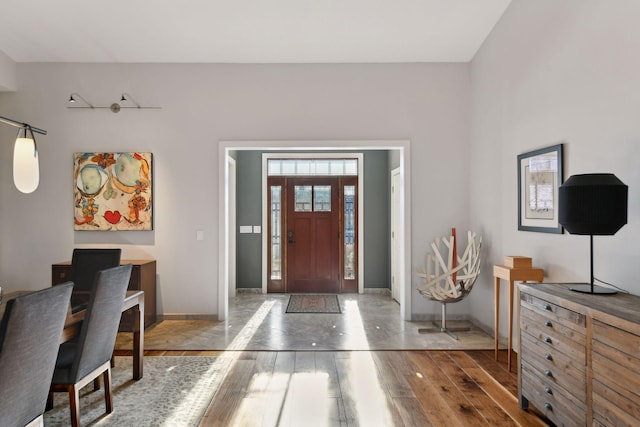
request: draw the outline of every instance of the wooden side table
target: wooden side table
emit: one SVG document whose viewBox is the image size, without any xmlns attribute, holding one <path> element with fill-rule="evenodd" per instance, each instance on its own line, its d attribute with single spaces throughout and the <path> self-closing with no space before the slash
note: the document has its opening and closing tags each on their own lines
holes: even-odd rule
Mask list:
<svg viewBox="0 0 640 427">
<path fill-rule="evenodd" d="M 500 289 L 500 278 L 509 282 L 509 296 L 508 311 L 509 315 L 508 334 L 508 370 L 511 371 L 511 365 L 513 348 L 512 344 L 514 283 L 516 281 L 523 282 L 532 281 L 543 282 L 544 272 L 543 268 L 525 267 L 512 267 L 508 265 L 494 265 L 493 270 L 493 274 L 495 278 L 494 295 L 494 306 L 495 310 L 494 317 L 494 330 L 495 360 L 498 361 L 499 337 L 499 311 Z"/>
<path fill-rule="evenodd" d="M 144 327 L 147 328 L 156 322 L 157 318 L 156 311 L 156 260 L 151 259 L 143 260 L 126 260 L 122 259 L 120 264 L 132 264 L 133 267 L 130 280 L 128 287 L 129 291 L 136 291 L 140 290 L 144 292 L 144 296 L 145 310 Z M 63 283 L 69 280 L 71 273 L 71 261 L 60 262 L 52 265 L 52 285 Z M 135 318 L 133 311 L 123 313 L 119 329 L 119 332 L 131 332 L 134 330 Z"/>
</svg>

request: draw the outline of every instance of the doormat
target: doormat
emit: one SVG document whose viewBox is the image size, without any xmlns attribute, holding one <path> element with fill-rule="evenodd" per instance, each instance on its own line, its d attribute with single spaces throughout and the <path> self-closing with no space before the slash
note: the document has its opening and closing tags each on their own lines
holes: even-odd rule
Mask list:
<svg viewBox="0 0 640 427">
<path fill-rule="evenodd" d="M 286 313 L 341 313 L 341 311 L 337 295 L 297 295 L 291 295 L 289 301 L 286 311 Z"/>
</svg>

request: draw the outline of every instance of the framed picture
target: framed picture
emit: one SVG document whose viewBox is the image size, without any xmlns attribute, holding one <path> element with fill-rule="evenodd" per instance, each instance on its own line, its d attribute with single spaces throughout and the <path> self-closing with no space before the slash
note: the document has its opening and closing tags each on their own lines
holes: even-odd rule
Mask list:
<svg viewBox="0 0 640 427">
<path fill-rule="evenodd" d="M 80 231 L 145 231 L 153 229 L 152 178 L 152 152 L 86 152 L 84 153 L 74 153 L 73 189 L 74 193 L 74 229 Z"/>
<path fill-rule="evenodd" d="M 563 181 L 563 162 L 562 158 L 563 144 L 556 145 L 517 155 L 518 183 L 518 230 L 561 234 L 564 230 L 558 221 L 558 195 L 559 187 Z"/>
</svg>

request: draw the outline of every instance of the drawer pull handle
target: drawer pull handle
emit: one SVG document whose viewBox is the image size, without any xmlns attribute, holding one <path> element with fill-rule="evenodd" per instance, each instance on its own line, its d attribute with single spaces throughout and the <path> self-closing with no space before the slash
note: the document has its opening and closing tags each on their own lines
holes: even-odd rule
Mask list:
<svg viewBox="0 0 640 427">
<path fill-rule="evenodd" d="M 545 357 L 546 360 L 551 361 L 553 360 L 553 358 L 551 354 L 546 354 Z"/>
<path fill-rule="evenodd" d="M 548 337 L 548 336 L 543 340 L 547 343 L 550 343 L 551 345 L 552 341 L 551 337 Z"/>
<path fill-rule="evenodd" d="M 549 304 L 547 304 L 544 306 L 545 310 L 550 311 L 552 311 L 552 306 Z"/>
<path fill-rule="evenodd" d="M 545 373 L 546 376 L 553 378 L 553 374 L 550 370 L 546 370 Z"/>
<path fill-rule="evenodd" d="M 553 411 L 552 405 L 549 403 L 545 403 L 544 406 L 546 410 Z"/>
<path fill-rule="evenodd" d="M 545 326 L 548 327 L 552 327 L 553 325 L 551 321 L 549 320 L 548 319 L 545 323 Z"/>
<path fill-rule="evenodd" d="M 547 394 L 552 395 L 553 393 L 551 388 L 547 386 L 546 388 L 545 386 L 545 391 Z"/>
</svg>

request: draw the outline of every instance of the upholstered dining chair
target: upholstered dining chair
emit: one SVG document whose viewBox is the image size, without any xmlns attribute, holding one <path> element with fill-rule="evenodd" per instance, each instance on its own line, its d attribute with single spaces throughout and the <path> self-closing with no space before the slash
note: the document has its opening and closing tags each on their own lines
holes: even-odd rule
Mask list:
<svg viewBox="0 0 640 427">
<path fill-rule="evenodd" d="M 69 398 L 71 421 L 71 426 L 80 426 L 79 390 L 102 374 L 104 383 L 106 413 L 112 413 L 113 407 L 111 384 L 111 358 L 115 342 L 123 304 L 132 269 L 132 265 L 125 265 L 99 271 L 96 275 L 95 283 L 91 292 L 86 313 L 77 339 L 69 342 L 64 343 L 60 346 L 50 389 L 49 404 L 53 406 L 53 392 L 68 392 Z"/>
<path fill-rule="evenodd" d="M 62 333 L 68 311 L 73 284 L 68 282 L 64 284 L 21 296 L 6 302 L 6 306 L 0 328 L 0 426 L 43 426 L 43 415 Z"/>
<path fill-rule="evenodd" d="M 74 289 L 71 300 L 72 310 L 75 312 L 86 308 L 95 277 L 97 272 L 105 269 L 115 267 L 120 265 L 121 255 L 121 249 L 117 248 L 77 248 L 73 250 L 70 276 L 69 280 L 74 283 Z"/>
</svg>

